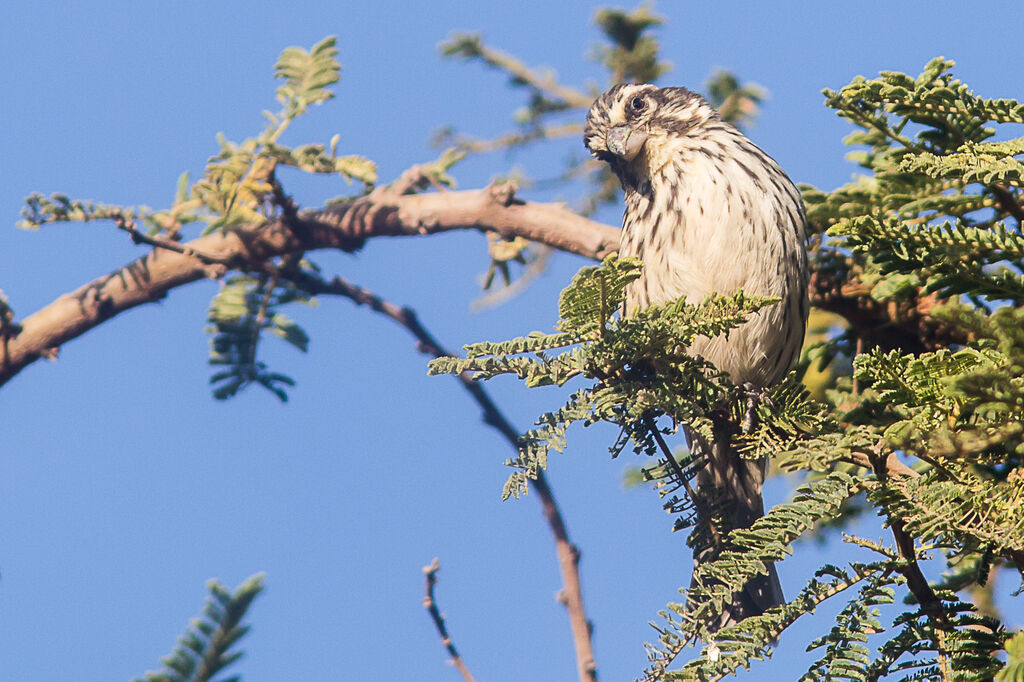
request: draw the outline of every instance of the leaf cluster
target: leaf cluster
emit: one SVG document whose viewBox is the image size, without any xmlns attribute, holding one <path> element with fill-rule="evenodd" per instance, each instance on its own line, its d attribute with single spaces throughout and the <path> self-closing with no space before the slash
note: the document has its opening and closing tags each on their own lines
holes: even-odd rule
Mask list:
<svg viewBox="0 0 1024 682">
<path fill-rule="evenodd" d="M 221 401 L 234 396 L 252 384 L 260 385 L 285 402 L 288 397 L 285 387 L 292 387 L 295 382 L 289 376 L 269 370 L 266 364 L 258 359 L 257 349 L 265 331 L 271 333 L 302 352 L 308 350 L 309 339 L 305 331 L 279 309 L 295 302 L 313 304 L 308 294 L 291 282 L 272 277 L 257 277 L 238 275 L 227 278 L 212 301 L 207 316 L 208 323 L 207 332 L 211 334 L 210 366 L 221 368 L 211 376 L 210 382 L 214 387 L 213 396 Z"/>
<path fill-rule="evenodd" d="M 859 77 L 839 91 L 825 90 L 826 105 L 860 128 L 845 140 L 859 149 L 849 156 L 868 172 L 849 184 L 827 193 L 805 186 L 804 196 L 813 230 L 837 238 L 820 242 L 816 260 L 823 270 L 851 275 L 869 287 L 875 301 L 903 300 L 918 292 L 946 297 L 968 294 L 977 302 L 1019 300 L 1022 286 L 1019 230 L 1009 226 L 1006 220 L 1020 221 L 1024 214 L 1021 204 L 1021 164 L 1016 158 L 1024 149 L 1024 137 L 998 142 L 985 142 L 999 132 L 992 124 L 1024 123 L 1024 105 L 1009 99 L 992 100 L 978 97 L 950 73 L 954 62 L 936 57 L 917 78 L 889 71 L 872 80 Z"/>
<path fill-rule="evenodd" d="M 111 221 L 130 233 L 134 242 L 180 251 L 184 231 L 197 224 L 202 232 L 252 230 L 273 220 L 291 226 L 300 209 L 285 191 L 279 170 L 289 167 L 305 173 L 331 175 L 363 185 L 360 194 L 371 189 L 377 178 L 375 163 L 363 157 L 338 154 L 339 136 L 335 135 L 327 144 L 284 145 L 281 138 L 293 122 L 311 108 L 335 97 L 331 89 L 339 80 L 341 67 L 337 60 L 336 37 L 327 37 L 307 50 L 292 46 L 283 51 L 274 67 L 274 77 L 281 82 L 275 95 L 282 108 L 277 113 L 263 112 L 267 124 L 260 134 L 236 143 L 218 134 L 219 152 L 208 160 L 202 177 L 191 183 L 188 171 L 179 176 L 172 207 L 158 211 L 145 206 L 127 207 L 74 199 L 62 194 L 33 194 L 27 198 L 19 226 L 33 229 L 50 223 Z M 263 332 L 274 334 L 304 352 L 309 344 L 307 334 L 280 310 L 290 303 L 311 303 L 310 296 L 280 274 L 294 268 L 315 271 L 317 266 L 302 258 L 275 263 L 231 263 L 244 273 L 226 278 L 208 310 L 208 331 L 212 334 L 210 363 L 216 370 L 211 379 L 216 399 L 230 398 L 251 384 L 261 385 L 283 401 L 287 399 L 286 387 L 295 384 L 289 376 L 270 370 L 256 352 Z M 419 182 L 452 186 L 454 181 L 447 172 L 464 154 L 450 149 L 437 160 L 419 167 Z M 3 316 L 5 308 L 0 303 L 0 333 L 11 327 Z"/>
<path fill-rule="evenodd" d="M 185 632 L 179 638 L 178 643 L 172 653 L 162 659 L 163 669 L 146 673 L 132 682 L 209 682 L 244 655 L 235 645 L 249 632 L 249 626 L 242 623 L 252 603 L 262 590 L 264 578 L 263 574 L 257 574 L 247 579 L 232 592 L 215 580 L 211 580 L 207 586 L 210 593 L 200 616 L 192 620 Z M 219 682 L 238 682 L 240 676 L 221 677 Z"/>
<path fill-rule="evenodd" d="M 716 336 L 742 324 L 750 314 L 778 300 L 735 293 L 731 296 L 716 295 L 695 306 L 682 300 L 645 310 L 629 318 L 618 317 L 626 286 L 641 274 L 637 261 L 610 256 L 598 267 L 584 267 L 562 293 L 559 302 L 560 319 L 553 334 L 538 333 L 500 343 L 473 344 L 465 347 L 466 358 L 441 358 L 430 363 L 431 374 L 472 372 L 478 380 L 511 373 L 531 387 L 561 386 L 573 379 L 589 380 L 591 384 L 575 392 L 564 406 L 539 418 L 537 428 L 524 434 L 518 458 L 508 462 L 517 469 L 506 485 L 505 494 L 518 496 L 524 491 L 528 478 L 545 465 L 548 451 L 563 449 L 566 428 L 578 420 L 586 425 L 602 421 L 618 426 L 621 434 L 611 449 L 614 456 L 629 444 L 635 451 L 663 455 L 656 445 L 662 431 L 655 421 L 663 416 L 708 434 L 718 413 L 740 412 L 743 399 L 736 387 L 709 364 L 684 352 L 697 336 Z M 805 420 L 800 412 L 810 401 L 805 391 L 788 396 L 781 390 L 773 409 L 792 412 L 789 421 L 778 419 L 774 427 L 777 433 L 792 433 L 792 425 Z M 761 445 L 772 441 L 768 428 L 758 433 Z M 675 475 L 664 469 L 670 480 Z"/>
</svg>

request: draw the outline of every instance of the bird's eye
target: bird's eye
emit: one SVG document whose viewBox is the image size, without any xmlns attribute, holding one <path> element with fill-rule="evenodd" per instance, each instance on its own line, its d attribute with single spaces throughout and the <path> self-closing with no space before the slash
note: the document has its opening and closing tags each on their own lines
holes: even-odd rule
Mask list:
<svg viewBox="0 0 1024 682">
<path fill-rule="evenodd" d="M 643 110 L 646 106 L 646 102 L 644 98 L 638 96 L 631 99 L 630 105 L 633 110 L 638 112 Z"/>
</svg>

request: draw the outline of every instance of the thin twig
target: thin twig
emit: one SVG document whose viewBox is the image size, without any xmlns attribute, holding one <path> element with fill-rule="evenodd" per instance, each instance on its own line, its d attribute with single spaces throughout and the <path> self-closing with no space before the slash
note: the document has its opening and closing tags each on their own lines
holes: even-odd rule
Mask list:
<svg viewBox="0 0 1024 682">
<path fill-rule="evenodd" d="M 548 522 L 554 537 L 563 583 L 560 599 L 567 609 L 574 642 L 579 678 L 581 682 L 596 682 L 597 676 L 591 638 L 592 627 L 584 609 L 579 574 L 580 551 L 570 540 L 566 525 L 544 472 L 538 470 L 537 478 L 531 481 L 531 486 L 540 499 L 544 515 Z M 436 358 L 452 356 L 423 326 L 412 309 L 388 302 L 367 289 L 355 285 L 339 277 L 327 281 L 304 272 L 285 272 L 281 274 L 312 294 L 336 295 L 348 298 L 359 305 L 365 305 L 402 325 L 416 338 L 418 351 Z M 518 452 L 519 433 L 503 414 L 480 383 L 474 380 L 469 372 L 464 372 L 457 377 L 464 388 L 481 408 L 483 422 L 500 432 L 511 446 Z"/>
<path fill-rule="evenodd" d="M 231 259 L 205 253 L 180 242 L 158 235 L 149 235 L 136 228 L 133 221 L 122 216 L 115 218 L 115 225 L 120 229 L 128 233 L 135 244 L 146 244 L 158 248 L 164 249 L 195 258 L 208 265 L 215 264 L 228 265 L 232 263 Z"/>
<path fill-rule="evenodd" d="M 249 363 L 250 366 L 255 367 L 256 363 L 257 349 L 259 341 L 261 337 L 262 326 L 265 321 L 267 312 L 271 301 L 274 289 L 278 284 L 279 273 L 274 272 L 265 284 L 266 290 L 256 316 L 253 327 Z"/>
<path fill-rule="evenodd" d="M 920 474 L 903 463 L 894 452 L 889 452 L 883 460 L 877 461 L 873 453 L 870 455 L 862 451 L 856 450 L 851 450 L 849 458 L 843 458 L 843 460 L 856 465 L 874 471 L 880 464 L 884 469 L 885 477 L 898 476 L 902 476 L 912 478 L 919 478 Z"/>
<path fill-rule="evenodd" d="M 937 630 L 949 628 L 949 624 L 941 602 L 924 575 L 918 562 L 918 555 L 914 545 L 914 539 L 905 529 L 904 521 L 886 510 L 886 518 L 900 555 L 905 563 L 896 569 L 906 578 L 908 588 L 921 606 L 922 610 L 935 622 Z M 888 463 L 890 453 L 883 456 L 884 441 L 870 456 L 872 470 L 884 486 L 890 474 Z"/>
<path fill-rule="evenodd" d="M 456 147 L 471 152 L 483 154 L 524 145 L 539 140 L 547 140 L 578 136 L 582 134 L 583 126 L 579 123 L 569 123 L 550 127 L 541 125 L 523 131 L 514 131 L 503 134 L 495 138 L 481 139 L 463 135 L 454 136 L 451 140 Z"/>
<path fill-rule="evenodd" d="M 437 630 L 443 644 L 451 657 L 451 664 L 459 671 L 466 682 L 475 682 L 474 678 L 459 655 L 447 630 L 445 620 L 437 605 L 434 595 L 434 589 L 438 581 L 437 573 L 440 569 L 439 559 L 434 558 L 430 565 L 423 567 L 426 583 L 423 604 L 427 610 Z"/>
<path fill-rule="evenodd" d="M 681 485 L 683 485 L 687 493 L 696 504 L 698 503 L 696 495 L 690 486 L 687 478 L 670 450 L 659 429 L 653 417 L 647 416 L 645 419 L 649 430 L 653 435 L 667 462 L 675 474 Z"/>
<path fill-rule="evenodd" d="M 470 310 L 476 312 L 499 305 L 512 299 L 524 292 L 534 280 L 547 271 L 547 263 L 554 251 L 552 248 L 542 245 L 534 245 L 536 255 L 516 279 L 509 284 L 495 291 L 486 294 L 471 303 Z"/>
<path fill-rule="evenodd" d="M 518 59 L 506 53 L 479 43 L 477 46 L 479 51 L 477 56 L 487 64 L 504 71 L 520 81 L 529 85 L 539 91 L 544 92 L 560 100 L 570 108 L 589 108 L 594 98 L 588 94 L 567 86 L 561 85 L 550 71 L 542 75 L 537 71 L 531 69 Z"/>
<path fill-rule="evenodd" d="M 276 178 L 276 174 L 271 174 L 271 189 L 272 187 L 271 197 L 274 204 L 280 208 L 283 221 L 287 223 L 294 223 L 298 216 L 298 207 L 293 198 L 286 193 L 281 184 Z"/>
<path fill-rule="evenodd" d="M 701 524 L 707 527 L 715 546 L 720 547 L 723 540 L 706 507 L 703 499 L 690 485 L 688 479 L 666 443 L 653 417 L 647 416 L 646 421 L 648 426 L 671 469 L 684 488 L 687 494 L 693 503 Z"/>
</svg>

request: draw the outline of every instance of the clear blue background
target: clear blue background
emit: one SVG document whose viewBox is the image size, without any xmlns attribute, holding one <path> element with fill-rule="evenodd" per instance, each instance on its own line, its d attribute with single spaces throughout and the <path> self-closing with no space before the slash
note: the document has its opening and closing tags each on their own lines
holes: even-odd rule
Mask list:
<svg viewBox="0 0 1024 682">
<path fill-rule="evenodd" d="M 306 357 L 267 341 L 266 357 L 299 381 L 287 406 L 257 388 L 226 404 L 214 401 L 207 386 L 205 308 L 217 285 L 205 281 L 174 292 L 167 300 L 120 316 L 61 349 L 59 361 L 31 365 L 0 394 L 0 680 L 123 680 L 155 667 L 204 600 L 206 579 L 217 576 L 232 587 L 255 571 L 267 571 L 267 590 L 253 608 L 241 671 L 247 680 L 457 679 L 422 607 L 422 567 L 437 555 L 443 564 L 437 595 L 457 645 L 479 680 L 573 680 L 575 668 L 551 538 L 534 499 L 500 502 L 508 445 L 478 421 L 478 411 L 451 378 L 430 378 L 404 329 L 343 300 L 323 300 L 319 310 L 296 312 L 314 339 Z M 436 155 L 427 140 L 443 124 L 485 137 L 506 130 L 521 99 L 495 71 L 438 58 L 436 45 L 454 29 L 482 30 L 491 44 L 556 70 L 567 83 L 604 82 L 601 68 L 584 58 L 598 37 L 590 3 L 402 2 L 270 3 L 62 2 L 9 3 L 0 27 L 3 161 L 0 172 L 0 284 L 20 317 L 141 254 L 126 236 L 107 224 L 55 225 L 34 233 L 14 229 L 23 197 L 36 190 L 118 203 L 166 206 L 183 169 L 198 175 L 219 131 L 238 140 L 261 129 L 260 109 L 274 108 L 272 66 L 281 49 L 337 34 L 343 73 L 336 100 L 315 110 L 285 138 L 289 143 L 325 142 L 337 131 L 342 151 L 373 157 L 384 180 Z M 915 73 L 936 54 L 956 58 L 958 75 L 984 96 L 1024 97 L 1020 39 L 1024 6 L 1017 2 L 811 3 L 663 3 L 662 46 L 676 69 L 664 82 L 700 87 L 714 66 L 728 67 L 772 92 L 751 135 L 798 180 L 831 189 L 853 174 L 840 140 L 851 128 L 822 106 L 820 91 L 884 69 Z M 689 577 L 689 555 L 652 492 L 621 486 L 622 471 L 636 460 L 610 461 L 605 449 L 612 432 L 572 432 L 570 451 L 552 458 L 551 479 L 582 557 L 582 577 L 602 680 L 629 680 L 646 664 L 641 642 L 654 636 L 647 624 Z M 324 266 L 417 311 L 426 325 L 448 346 L 551 328 L 557 293 L 583 261 L 563 254 L 534 288 L 505 306 L 474 315 L 468 309 L 487 261 L 483 237 L 470 233 L 425 239 L 374 240 L 358 255 L 319 254 Z M 573 140 L 537 152 L 473 159 L 455 168 L 462 187 L 479 187 L 514 164 L 547 178 L 581 145 Z M 563 400 L 557 389 L 527 391 L 509 380 L 488 387 L 520 428 Z M 809 632 L 827 629 L 832 608 L 787 634 L 767 672 L 793 679 L 806 669 Z M 781 572 L 788 594 L 795 594 L 815 566 L 850 555 L 842 545 L 803 543 Z M 284 178 L 308 206 L 347 190 L 339 180 Z M 768 503 L 783 501 L 793 483 L 776 479 L 768 489 Z M 614 225 L 618 208 L 598 216 Z M 871 522 L 863 532 L 885 538 Z M 1024 622 L 1009 606 L 1011 625 Z"/>
</svg>

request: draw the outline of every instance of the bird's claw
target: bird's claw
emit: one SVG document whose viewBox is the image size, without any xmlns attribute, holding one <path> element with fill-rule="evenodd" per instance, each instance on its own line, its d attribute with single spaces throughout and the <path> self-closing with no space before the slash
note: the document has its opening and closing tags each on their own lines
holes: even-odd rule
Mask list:
<svg viewBox="0 0 1024 682">
<path fill-rule="evenodd" d="M 746 398 L 746 409 L 743 421 L 741 425 L 741 430 L 744 435 L 748 435 L 752 433 L 755 426 L 757 407 L 763 401 L 767 403 L 771 402 L 767 390 L 750 382 L 746 382 L 741 386 Z"/>
</svg>

